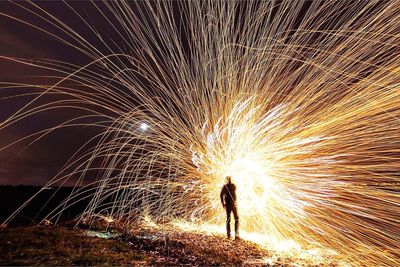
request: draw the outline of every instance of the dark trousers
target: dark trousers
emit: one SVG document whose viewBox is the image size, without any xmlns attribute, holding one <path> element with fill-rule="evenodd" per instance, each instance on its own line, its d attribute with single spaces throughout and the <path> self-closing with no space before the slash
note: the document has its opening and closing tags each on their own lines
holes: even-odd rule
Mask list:
<svg viewBox="0 0 400 267">
<path fill-rule="evenodd" d="M 235 223 L 235 237 L 238 237 L 239 235 L 239 218 L 236 205 L 231 205 L 233 206 L 228 205 L 226 206 L 226 210 L 227 218 L 226 223 L 227 237 L 230 238 L 231 234 L 231 228 L 230 224 L 231 220 L 231 214 L 232 212 L 234 217 Z"/>
</svg>

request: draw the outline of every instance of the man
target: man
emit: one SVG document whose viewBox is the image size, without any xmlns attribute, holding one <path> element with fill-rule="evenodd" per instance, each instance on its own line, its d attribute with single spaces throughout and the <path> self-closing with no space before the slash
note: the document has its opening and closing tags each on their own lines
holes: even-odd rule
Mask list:
<svg viewBox="0 0 400 267">
<path fill-rule="evenodd" d="M 231 230 L 230 223 L 231 213 L 232 211 L 234 217 L 235 223 L 235 239 L 240 239 L 239 236 L 239 219 L 237 210 L 236 193 L 236 186 L 231 181 L 231 177 L 227 175 L 226 179 L 226 183 L 223 187 L 220 194 L 221 201 L 223 206 L 226 211 L 227 218 L 226 221 L 227 236 L 229 240 L 230 238 Z"/>
</svg>

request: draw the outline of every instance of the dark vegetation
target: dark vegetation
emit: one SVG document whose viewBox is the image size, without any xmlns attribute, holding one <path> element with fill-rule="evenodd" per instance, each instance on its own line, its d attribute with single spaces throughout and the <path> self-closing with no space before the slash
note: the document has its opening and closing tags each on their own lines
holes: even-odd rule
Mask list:
<svg viewBox="0 0 400 267">
<path fill-rule="evenodd" d="M 0 259 L 0 265 L 11 265 L 26 266 L 30 265 L 53 266 L 65 266 L 78 265 L 82 266 L 95 265 L 142 265 L 146 263 L 147 258 L 144 254 L 132 250 L 130 245 L 114 239 L 103 239 L 96 237 L 88 237 L 84 231 L 59 227 L 55 228 L 51 227 L 16 227 L 14 228 L 7 228 L 0 231 L 0 248 L 1 252 Z"/>
</svg>

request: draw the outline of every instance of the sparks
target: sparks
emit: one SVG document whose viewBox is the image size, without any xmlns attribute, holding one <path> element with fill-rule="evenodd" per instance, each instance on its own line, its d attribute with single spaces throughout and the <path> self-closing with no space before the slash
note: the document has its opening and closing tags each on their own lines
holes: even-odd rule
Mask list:
<svg viewBox="0 0 400 267">
<path fill-rule="evenodd" d="M 100 49 L 79 32 L 33 2 L 28 2 L 29 10 L 56 31 L 47 30 L 21 18 L 8 16 L 37 28 L 90 57 L 92 61 L 84 66 L 45 60 L 28 61 L 11 57 L 1 58 L 57 72 L 57 82 L 49 84 L 6 84 L 2 89 L 12 89 L 30 86 L 39 90 L 38 97 L 0 123 L 0 131 L 35 114 L 57 108 L 67 108 L 84 110 L 92 113 L 15 141 L 36 140 L 57 129 L 69 126 L 94 126 L 102 130 L 95 147 L 83 146 L 45 188 L 68 181 L 78 181 L 75 192 L 45 219 L 53 221 L 70 205 L 87 194 L 94 196 L 80 219 L 89 222 L 103 214 L 127 228 L 140 217 L 151 218 L 152 224 L 180 219 L 179 228 L 209 226 L 207 231 L 215 233 L 225 222 L 218 195 L 226 175 L 232 176 L 238 188 L 238 202 L 242 228 L 252 240 L 266 240 L 257 243 L 275 242 L 274 251 L 295 251 L 316 256 L 320 250 L 333 251 L 332 255 L 349 264 L 398 266 L 400 262 L 400 188 L 399 184 L 400 160 L 400 46 L 400 6 L 397 1 L 287 1 L 176 1 L 103 2 L 102 9 L 98 2 L 92 2 L 98 10 L 107 9 L 107 23 L 120 34 L 121 40 L 111 40 L 95 27 L 88 27 L 87 32 L 95 31 L 97 40 L 105 46 Z M 45 94 L 64 96 L 62 101 L 43 104 L 40 99 Z M 102 118 L 96 123 L 81 123 L 87 117 Z M 94 170 L 97 176 L 95 181 L 87 178 Z M 62 31 L 70 37 L 58 36 L 57 31 Z M 80 16 L 86 26 L 92 24 Z"/>
</svg>

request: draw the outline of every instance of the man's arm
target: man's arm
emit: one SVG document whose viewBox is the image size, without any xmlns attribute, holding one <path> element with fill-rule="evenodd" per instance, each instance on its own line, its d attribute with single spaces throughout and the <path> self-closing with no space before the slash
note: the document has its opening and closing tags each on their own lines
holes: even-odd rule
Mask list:
<svg viewBox="0 0 400 267">
<path fill-rule="evenodd" d="M 226 189 L 225 191 L 225 186 L 224 186 L 221 191 L 220 196 L 221 202 L 224 208 L 226 207 L 225 196 L 226 194 L 225 193 Z"/>
</svg>

